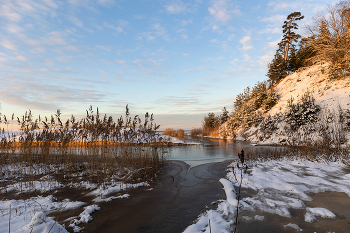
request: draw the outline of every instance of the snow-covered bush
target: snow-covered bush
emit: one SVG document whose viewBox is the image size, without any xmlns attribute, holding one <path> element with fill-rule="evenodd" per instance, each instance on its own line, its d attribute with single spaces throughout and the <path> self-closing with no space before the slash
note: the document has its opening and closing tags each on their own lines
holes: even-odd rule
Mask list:
<svg viewBox="0 0 350 233">
<path fill-rule="evenodd" d="M 348 131 L 350 131 L 350 110 L 348 109 L 342 110 L 344 109 L 339 108 L 339 121 L 343 124 L 344 128 Z"/>
<path fill-rule="evenodd" d="M 285 114 L 285 120 L 293 131 L 297 130 L 300 126 L 305 125 L 319 121 L 318 120 L 318 115 L 321 109 L 319 105 L 315 104 L 315 100 L 313 96 L 308 92 L 306 92 L 302 97 L 299 102 L 295 103 L 293 103 L 293 98 L 290 99 L 288 103 L 287 110 Z"/>
<path fill-rule="evenodd" d="M 276 105 L 278 101 L 278 98 L 276 94 L 273 90 L 269 90 L 266 95 L 266 97 L 263 101 L 262 103 L 262 107 L 264 111 L 265 112 L 269 111 L 272 107 Z"/>
<path fill-rule="evenodd" d="M 278 129 L 278 123 L 280 122 L 282 114 L 277 114 L 273 116 L 269 115 L 261 121 L 260 128 L 260 130 L 264 132 L 265 133 L 271 133 Z"/>
</svg>

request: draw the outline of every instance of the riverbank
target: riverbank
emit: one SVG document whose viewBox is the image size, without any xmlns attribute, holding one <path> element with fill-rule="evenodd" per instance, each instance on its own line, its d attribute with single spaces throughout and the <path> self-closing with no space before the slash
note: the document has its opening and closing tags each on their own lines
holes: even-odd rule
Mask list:
<svg viewBox="0 0 350 233">
<path fill-rule="evenodd" d="M 349 205 L 350 201 L 350 167 L 341 163 L 322 161 L 324 162 L 312 162 L 300 159 L 282 159 L 280 160 L 269 160 L 262 162 L 251 163 L 246 174 L 243 175 L 242 186 L 244 190 L 251 190 L 242 194 L 239 203 L 238 232 L 294 232 L 298 231 L 315 232 L 348 232 L 350 221 Z M 228 198 L 223 200 L 218 200 L 218 209 L 208 210 L 200 215 L 195 223 L 186 229 L 185 233 L 202 232 L 233 232 L 235 224 L 236 210 L 237 204 Z M 236 193 L 240 182 L 240 172 L 235 174 L 231 168 L 226 177 L 226 181 L 235 184 Z M 226 193 L 233 192 L 226 186 Z M 235 167 L 237 163 L 233 163 L 228 167 Z"/>
</svg>

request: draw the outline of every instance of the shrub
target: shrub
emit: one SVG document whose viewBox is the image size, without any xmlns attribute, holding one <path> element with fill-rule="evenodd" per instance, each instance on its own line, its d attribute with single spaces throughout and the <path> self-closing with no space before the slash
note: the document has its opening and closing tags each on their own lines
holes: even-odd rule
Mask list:
<svg viewBox="0 0 350 233">
<path fill-rule="evenodd" d="M 202 128 L 192 128 L 191 133 L 190 132 L 191 136 L 197 136 L 202 134 L 203 132 Z"/>
<path fill-rule="evenodd" d="M 318 114 L 320 111 L 320 106 L 315 104 L 315 100 L 308 91 L 302 97 L 298 103 L 293 103 L 293 98 L 290 99 L 288 103 L 287 110 L 285 114 L 285 120 L 293 131 L 297 130 L 300 126 L 316 122 L 318 119 Z"/>
<path fill-rule="evenodd" d="M 185 135 L 184 134 L 184 130 L 183 129 L 179 129 L 177 132 L 177 137 L 182 139 L 182 137 L 183 139 Z"/>
<path fill-rule="evenodd" d="M 177 132 L 172 128 L 166 128 L 163 133 L 163 135 L 168 135 L 169 136 L 176 137 L 177 136 Z"/>
</svg>

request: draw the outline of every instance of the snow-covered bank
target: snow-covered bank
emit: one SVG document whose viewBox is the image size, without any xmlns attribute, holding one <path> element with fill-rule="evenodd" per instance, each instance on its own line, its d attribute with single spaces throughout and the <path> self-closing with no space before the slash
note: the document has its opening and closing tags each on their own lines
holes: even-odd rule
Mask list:
<svg viewBox="0 0 350 233">
<path fill-rule="evenodd" d="M 68 232 L 65 227 L 47 215 L 54 213 L 58 213 L 72 209 L 83 209 L 79 215 L 80 216 L 72 216 L 67 220 L 69 223 L 69 227 L 75 232 L 80 232 L 83 228 L 79 226 L 82 223 L 87 223 L 93 220 L 92 213 L 101 209 L 98 205 L 99 202 L 104 202 L 122 198 L 128 198 L 131 196 L 125 193 L 122 195 L 116 196 L 112 196 L 112 194 L 127 190 L 144 186 L 149 186 L 148 182 L 143 182 L 135 184 L 120 182 L 107 185 L 105 184 L 98 187 L 94 183 L 88 184 L 84 182 L 81 184 L 72 184 L 56 186 L 48 184 L 41 187 L 40 189 L 40 185 L 35 185 L 35 188 L 30 190 L 5 189 L 3 190 L 15 191 L 19 194 L 25 192 L 47 193 L 49 190 L 51 194 L 45 197 L 41 195 L 27 199 L 18 199 L 0 200 L 0 232 L 8 232 L 10 227 L 11 232 L 28 233 L 36 233 L 47 232 L 51 229 L 50 233 L 64 233 Z M 84 196 L 91 196 L 91 202 L 97 204 L 88 205 L 84 202 L 78 201 L 72 201 L 68 199 L 58 202 L 56 196 L 57 190 L 64 187 L 78 187 L 85 188 L 90 191 Z M 48 185 L 51 189 L 46 189 Z M 84 193 L 84 189 L 80 192 Z"/>
<path fill-rule="evenodd" d="M 250 216 L 245 216 L 245 212 L 256 212 L 255 220 L 264 220 L 264 213 L 274 214 L 287 218 L 292 218 L 290 209 L 297 209 L 306 211 L 304 218 L 305 222 L 310 224 L 320 218 L 336 218 L 341 216 L 337 216 L 329 210 L 321 207 L 309 208 L 306 202 L 312 201 L 312 198 L 307 194 L 331 191 L 346 193 L 350 198 L 350 174 L 346 172 L 347 166 L 341 163 L 331 162 L 312 162 L 304 160 L 290 160 L 285 159 L 276 161 L 272 160 L 263 162 L 256 162 L 250 165 L 247 173 L 243 175 L 242 188 L 253 189 L 257 193 L 246 197 L 242 196 L 239 202 L 239 214 L 247 221 L 253 220 Z M 193 225 L 189 226 L 184 232 L 187 233 L 208 232 L 233 232 L 236 212 L 237 201 L 231 200 L 236 196 L 237 188 L 240 182 L 240 175 L 235 174 L 230 168 L 225 179 L 220 180 L 224 187 L 227 196 L 227 200 L 218 200 L 218 206 L 216 210 L 210 210 L 200 215 Z M 284 227 L 291 227 L 297 230 L 303 230 L 296 224 L 292 222 Z M 233 162 L 229 167 L 235 167 L 237 163 Z M 236 185 L 235 190 L 228 182 Z"/>
<path fill-rule="evenodd" d="M 271 108 L 259 107 L 256 106 L 258 100 L 254 99 L 261 92 L 258 92 L 246 99 L 240 107 L 235 109 L 229 120 L 221 126 L 218 131 L 219 135 L 223 137 L 230 135 L 235 135 L 239 139 L 243 139 L 253 143 L 264 144 L 295 145 L 302 145 L 311 142 L 327 140 L 333 143 L 350 144 L 350 77 L 345 77 L 338 79 L 330 79 L 326 71 L 328 67 L 327 63 L 303 68 L 281 80 L 277 85 L 273 87 L 273 91 L 277 99 L 275 103 Z"/>
</svg>

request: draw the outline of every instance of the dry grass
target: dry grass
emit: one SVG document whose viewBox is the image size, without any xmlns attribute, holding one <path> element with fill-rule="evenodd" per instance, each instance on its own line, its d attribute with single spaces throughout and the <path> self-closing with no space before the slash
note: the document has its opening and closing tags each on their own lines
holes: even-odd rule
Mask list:
<svg viewBox="0 0 350 233">
<path fill-rule="evenodd" d="M 154 179 L 165 162 L 161 145 L 166 142 L 154 132 L 160 127 L 154 123 L 153 115 L 146 114 L 143 124 L 138 116 L 131 118 L 127 106 L 125 118 L 120 117 L 115 123 L 112 117 L 105 116 L 101 118 L 98 110 L 94 114 L 91 106 L 85 118 L 78 121 L 73 116 L 64 123 L 61 119 L 61 114 L 59 110 L 50 120 L 33 119 L 32 112 L 28 112 L 21 118 L 16 118 L 21 127 L 20 133 L 15 135 L 0 134 L 0 187 L 2 191 L 6 190 L 7 185 L 18 182 L 21 186 L 32 185 L 41 178 L 46 177 L 50 180 L 66 184 L 74 182 L 90 182 L 100 185 L 121 181 L 134 181 Z"/>
</svg>

